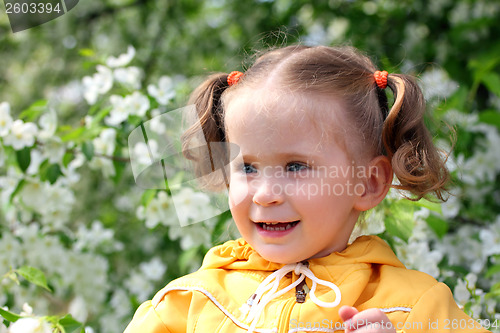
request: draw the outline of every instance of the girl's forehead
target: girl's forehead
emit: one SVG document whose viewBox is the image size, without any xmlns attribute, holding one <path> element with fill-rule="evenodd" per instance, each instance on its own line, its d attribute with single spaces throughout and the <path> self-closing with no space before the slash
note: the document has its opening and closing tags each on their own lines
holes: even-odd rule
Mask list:
<svg viewBox="0 0 500 333">
<path fill-rule="evenodd" d="M 345 131 L 344 110 L 341 101 L 335 97 L 309 93 L 300 93 L 283 90 L 261 88 L 257 90 L 245 91 L 239 90 L 238 95 L 232 94 L 229 98 L 224 100 L 224 112 L 226 128 L 230 133 L 232 126 L 245 125 L 250 123 L 261 122 L 263 126 L 269 127 L 271 126 L 276 129 L 283 128 L 291 130 L 295 128 L 301 128 L 305 126 L 310 126 L 321 134 L 321 137 Z"/>
</svg>

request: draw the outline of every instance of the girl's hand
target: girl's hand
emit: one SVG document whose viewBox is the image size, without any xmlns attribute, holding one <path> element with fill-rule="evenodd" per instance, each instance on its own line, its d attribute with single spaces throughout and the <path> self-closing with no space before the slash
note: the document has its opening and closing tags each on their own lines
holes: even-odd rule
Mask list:
<svg viewBox="0 0 500 333">
<path fill-rule="evenodd" d="M 359 312 L 356 308 L 348 306 L 342 306 L 339 310 L 339 314 L 346 328 L 345 333 L 396 333 L 395 329 L 386 314 L 381 311 L 381 310 L 374 308 Z"/>
</svg>

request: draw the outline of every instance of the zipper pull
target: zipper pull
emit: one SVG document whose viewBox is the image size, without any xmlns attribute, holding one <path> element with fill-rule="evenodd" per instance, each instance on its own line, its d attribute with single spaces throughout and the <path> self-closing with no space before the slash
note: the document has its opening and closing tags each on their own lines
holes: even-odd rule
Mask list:
<svg viewBox="0 0 500 333">
<path fill-rule="evenodd" d="M 296 287 L 296 295 L 295 293 L 297 303 L 304 303 L 305 301 L 306 296 L 309 289 L 306 283 L 306 279 L 304 278 Z M 300 262 L 307 267 L 309 266 L 309 263 L 306 261 Z"/>
<path fill-rule="evenodd" d="M 305 301 L 306 296 L 307 292 L 304 289 L 304 285 L 308 286 L 305 283 L 305 279 L 299 283 L 296 287 L 296 292 L 295 294 L 297 303 L 304 303 Z"/>
</svg>

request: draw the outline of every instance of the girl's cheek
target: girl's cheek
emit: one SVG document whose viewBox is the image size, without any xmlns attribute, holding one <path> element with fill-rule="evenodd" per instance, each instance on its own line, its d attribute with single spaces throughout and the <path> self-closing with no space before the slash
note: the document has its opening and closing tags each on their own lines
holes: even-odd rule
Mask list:
<svg viewBox="0 0 500 333">
<path fill-rule="evenodd" d="M 236 206 L 248 200 L 250 200 L 249 195 L 250 193 L 249 188 L 249 184 L 246 178 L 240 179 L 243 177 L 231 177 L 229 189 L 229 204 L 231 209 Z"/>
</svg>

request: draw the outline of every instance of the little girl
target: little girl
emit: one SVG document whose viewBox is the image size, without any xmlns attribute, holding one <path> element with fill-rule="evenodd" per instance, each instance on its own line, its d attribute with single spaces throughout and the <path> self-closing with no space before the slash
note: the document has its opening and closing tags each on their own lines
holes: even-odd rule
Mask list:
<svg viewBox="0 0 500 333">
<path fill-rule="evenodd" d="M 206 142 L 226 142 L 239 149 L 240 159 L 229 160 L 227 152 L 222 151 L 219 158 L 229 164 L 229 202 L 232 215 L 242 238 L 213 248 L 208 252 L 200 269 L 196 272 L 172 281 L 151 300 L 141 304 L 125 333 L 169 332 L 414 332 L 488 332 L 458 308 L 448 287 L 423 273 L 406 269 L 383 240 L 375 236 L 363 236 L 348 244 L 352 231 L 361 214 L 379 204 L 392 186 L 412 193 L 415 199 L 432 194 L 441 200 L 448 175 L 441 154 L 434 146 L 423 120 L 425 105 L 421 90 L 410 76 L 377 71 L 369 59 L 352 48 L 291 46 L 266 52 L 245 73 L 217 74 L 210 77 L 193 93 L 192 102 L 196 107 Z M 187 157 L 198 163 L 200 172 L 208 168 L 202 159 L 186 153 Z M 390 87 L 395 96 L 393 105 L 389 109 L 385 87 Z M 183 136 L 188 148 L 196 127 Z M 393 175 L 397 177 L 398 186 L 392 185 Z"/>
</svg>

